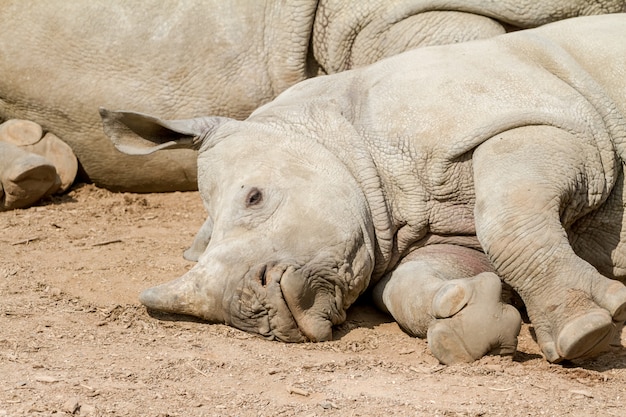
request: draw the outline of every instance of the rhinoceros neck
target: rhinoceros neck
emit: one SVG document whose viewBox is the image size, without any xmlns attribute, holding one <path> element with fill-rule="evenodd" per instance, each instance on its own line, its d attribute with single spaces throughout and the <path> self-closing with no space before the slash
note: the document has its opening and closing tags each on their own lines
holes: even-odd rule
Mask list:
<svg viewBox="0 0 626 417">
<path fill-rule="evenodd" d="M 390 197 L 390 188 L 387 179 L 380 175 L 380 165 L 372 153 L 370 147 L 351 131 L 352 127 L 348 124 L 343 126 L 338 125 L 330 129 L 326 135 L 320 135 L 317 140 L 341 161 L 361 188 L 367 207 L 368 216 L 375 235 L 375 264 L 371 279 L 375 281 L 391 267 L 397 258 L 394 254 L 397 250 L 395 249 L 398 226 L 393 210 L 393 203 Z"/>
<path fill-rule="evenodd" d="M 338 156 L 360 185 L 367 201 L 376 235 L 377 248 L 374 280 L 391 269 L 413 248 L 434 243 L 453 243 L 479 248 L 475 235 L 473 211 L 474 201 L 471 154 L 465 153 L 450 159 L 433 155 L 432 149 L 414 142 L 409 136 L 395 135 L 390 131 L 380 131 L 369 126 L 354 124 L 345 119 L 339 123 L 344 127 L 335 126 L 328 134 L 320 136 L 321 143 Z"/>
</svg>

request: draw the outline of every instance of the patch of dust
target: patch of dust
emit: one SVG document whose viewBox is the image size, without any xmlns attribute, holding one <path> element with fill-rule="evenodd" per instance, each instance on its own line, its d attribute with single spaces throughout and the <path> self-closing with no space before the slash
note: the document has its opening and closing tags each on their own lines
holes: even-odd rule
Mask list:
<svg viewBox="0 0 626 417">
<path fill-rule="evenodd" d="M 626 396 L 626 349 L 621 347 L 595 360 L 576 364 L 550 365 L 543 359 L 527 325 L 523 326 L 518 352 L 513 358 L 487 357 L 469 365 L 441 366 L 429 352 L 425 341 L 408 337 L 392 321 L 363 302 L 350 310 L 347 321 L 336 329 L 334 341 L 315 344 L 287 344 L 267 341 L 223 325 L 210 325 L 197 320 L 160 314 L 148 315 L 136 296 L 144 288 L 178 277 L 194 265 L 181 257 L 203 221 L 204 212 L 198 193 L 146 194 L 116 194 L 88 185 L 80 185 L 65 196 L 53 198 L 40 207 L 0 213 L 0 391 L 0 416 L 279 416 L 372 416 L 376 415 L 481 416 L 501 415 L 518 416 L 543 415 L 600 416 L 623 415 Z"/>
</svg>

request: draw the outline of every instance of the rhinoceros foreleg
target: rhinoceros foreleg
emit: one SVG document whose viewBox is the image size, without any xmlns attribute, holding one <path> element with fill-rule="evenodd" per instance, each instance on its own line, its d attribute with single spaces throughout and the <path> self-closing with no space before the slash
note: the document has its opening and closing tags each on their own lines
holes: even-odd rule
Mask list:
<svg viewBox="0 0 626 417">
<path fill-rule="evenodd" d="M 477 236 L 500 277 L 517 291 L 523 300 L 535 329 L 538 342 L 548 360 L 554 362 L 597 355 L 608 347 L 626 316 L 626 285 L 603 276 L 590 264 L 578 256 L 571 247 L 567 230 L 579 219 L 601 206 L 606 200 L 618 176 L 621 165 L 614 157 L 612 146 L 598 138 L 581 137 L 551 126 L 529 126 L 505 132 L 480 145 L 473 155 L 476 202 L 475 215 Z M 606 222 L 621 221 L 621 218 L 606 218 Z"/>
<path fill-rule="evenodd" d="M 414 251 L 399 267 L 384 277 L 374 289 L 374 300 L 381 309 L 391 314 L 401 327 L 410 334 L 419 337 L 427 337 L 429 346 L 434 356 L 445 364 L 474 361 L 487 354 L 511 355 L 515 352 L 521 324 L 521 317 L 515 308 L 501 302 L 501 281 L 493 272 L 484 254 L 471 249 L 450 245 L 433 245 Z"/>
<path fill-rule="evenodd" d="M 183 257 L 187 260 L 197 262 L 199 258 L 204 252 L 208 245 L 211 238 L 213 228 L 213 224 L 212 220 L 209 216 L 205 221 L 196 235 L 192 244 L 188 249 L 184 251 Z"/>
</svg>

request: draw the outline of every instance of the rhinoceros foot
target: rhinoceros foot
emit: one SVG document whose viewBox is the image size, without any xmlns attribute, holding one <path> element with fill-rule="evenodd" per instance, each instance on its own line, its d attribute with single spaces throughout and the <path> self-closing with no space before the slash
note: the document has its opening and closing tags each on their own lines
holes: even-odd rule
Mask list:
<svg viewBox="0 0 626 417">
<path fill-rule="evenodd" d="M 59 186 L 58 176 L 53 165 L 43 157 L 25 151 L 11 144 L 0 142 L 0 210 L 7 210 L 26 207 L 32 204 L 44 196 L 54 192 Z"/>
<path fill-rule="evenodd" d="M 17 146 L 27 152 L 31 152 L 44 158 L 53 165 L 60 180 L 60 186 L 54 191 L 60 193 L 67 190 L 72 184 L 77 174 L 78 166 L 78 161 L 73 151 L 66 143 L 50 132 L 44 134 L 41 126 L 33 122 L 26 120 L 12 119 L 0 125 L 0 141 Z"/>
<path fill-rule="evenodd" d="M 437 321 L 428 329 L 427 338 L 429 347 L 434 356 L 443 364 L 449 364 L 475 361 L 487 354 L 510 355 L 516 353 L 517 339 L 521 326 L 521 318 L 519 312 L 512 306 L 501 302 L 501 281 L 495 274 L 487 272 L 471 278 L 450 280 L 440 289 L 433 299 L 432 309 Z"/>
<path fill-rule="evenodd" d="M 607 350 L 614 338 L 618 326 L 613 323 L 611 315 L 605 310 L 597 309 L 575 318 L 566 323 L 561 330 L 557 338 L 556 347 L 559 354 L 559 360 L 564 359 L 569 359 L 593 357 Z"/>
<path fill-rule="evenodd" d="M 608 350 L 615 344 L 620 344 L 619 340 L 626 316 L 626 288 L 622 283 L 599 276 L 590 290 L 578 288 L 569 288 L 563 291 L 563 297 L 552 296 L 550 304 L 541 308 L 533 307 L 534 314 L 530 316 L 534 326 L 537 340 L 547 360 L 554 363 L 558 363 L 564 360 L 587 359 L 595 357 Z"/>
</svg>

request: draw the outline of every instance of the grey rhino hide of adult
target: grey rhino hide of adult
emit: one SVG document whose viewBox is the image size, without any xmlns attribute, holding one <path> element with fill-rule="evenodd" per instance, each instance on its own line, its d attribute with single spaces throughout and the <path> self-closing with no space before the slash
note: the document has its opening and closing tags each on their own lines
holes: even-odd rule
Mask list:
<svg viewBox="0 0 626 417">
<path fill-rule="evenodd" d="M 626 318 L 626 252 L 624 212 L 624 170 L 626 130 L 626 14 L 573 19 L 480 41 L 413 50 L 360 69 L 303 81 L 241 121 L 212 117 L 170 122 L 135 113 L 101 110 L 106 131 L 120 147 L 199 146 L 199 189 L 209 214 L 197 246 L 207 246 L 192 269 L 178 280 L 144 291 L 139 298 L 148 308 L 197 316 L 284 341 L 320 341 L 332 338 L 332 327 L 345 319 L 346 310 L 367 288 L 373 288 L 374 300 L 412 334 L 428 337 L 430 347 L 443 363 L 475 359 L 488 352 L 513 353 L 520 319 L 513 307 L 499 303 L 499 277 L 522 297 L 544 356 L 551 362 L 596 356 L 609 346 Z"/>
<path fill-rule="evenodd" d="M 188 150 L 131 158 L 116 152 L 100 130 L 97 107 L 130 108 L 168 118 L 212 114 L 244 119 L 255 109 L 295 83 L 321 73 L 332 73 L 373 62 L 383 57 L 424 45 L 449 43 L 493 36 L 504 32 L 505 28 L 529 27 L 577 15 L 617 12 L 624 9 L 625 0 L 554 0 L 537 2 L 466 0 L 365 0 L 356 2 L 341 0 L 186 0 L 171 2 L 156 0 L 129 1 L 109 0 L 82 1 L 78 0 L 3 0 L 0 9 L 0 120 L 25 119 L 36 122 L 65 141 L 72 147 L 88 177 L 97 185 L 115 190 L 146 192 L 197 189 L 196 153 Z"/>
</svg>

